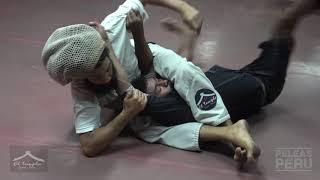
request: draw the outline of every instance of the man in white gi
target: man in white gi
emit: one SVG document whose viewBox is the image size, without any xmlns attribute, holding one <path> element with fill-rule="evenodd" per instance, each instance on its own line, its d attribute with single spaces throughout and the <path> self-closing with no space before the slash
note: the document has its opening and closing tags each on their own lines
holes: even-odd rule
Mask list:
<svg viewBox="0 0 320 180">
<path fill-rule="evenodd" d="M 294 33 L 298 24 L 307 16 L 315 12 L 320 8 L 320 0 L 302 0 L 290 6 L 285 12 L 276 22 L 269 40 L 262 43 L 258 46 L 263 50 L 260 56 L 251 63 L 239 69 L 234 70 L 215 65 L 203 74 L 211 81 L 215 88 L 222 98 L 224 103 L 227 108 L 233 122 L 237 122 L 240 119 L 246 118 L 257 112 L 262 108 L 275 101 L 282 91 L 285 81 L 287 70 L 290 60 L 290 56 L 294 49 Z M 156 96 L 148 100 L 148 105 L 140 114 L 149 115 L 154 121 L 159 123 L 164 126 L 170 127 L 170 131 L 177 132 L 181 126 L 192 123 L 197 124 L 197 121 L 192 114 L 192 108 L 181 99 L 179 94 L 175 92 L 176 86 L 176 80 L 166 76 L 170 71 L 163 70 L 168 66 L 174 66 L 177 60 L 175 59 L 184 59 L 176 55 L 169 50 L 162 49 L 157 52 L 167 58 L 161 58 L 155 57 L 154 64 L 157 75 L 153 72 L 135 81 L 135 87 L 149 94 Z M 181 36 L 182 42 L 181 48 L 178 51 L 187 53 L 186 56 L 192 57 L 193 51 L 193 44 L 196 38 L 193 31 L 173 20 L 167 19 L 164 23 L 167 29 Z M 245 158 L 246 150 L 236 147 L 235 159 L 242 161 Z M 183 79 L 186 80 L 184 92 L 196 88 L 193 86 L 189 86 L 188 81 L 189 76 L 196 77 L 195 75 L 186 73 Z M 200 101 L 213 93 L 208 92 L 199 97 L 195 96 L 196 103 Z M 156 47 L 153 45 L 149 47 L 154 52 Z M 194 71 L 195 74 L 204 75 L 199 71 Z M 188 134 L 186 130 L 183 134 Z M 169 133 L 165 131 L 163 134 Z M 150 137 L 152 132 L 149 132 Z"/>
</svg>

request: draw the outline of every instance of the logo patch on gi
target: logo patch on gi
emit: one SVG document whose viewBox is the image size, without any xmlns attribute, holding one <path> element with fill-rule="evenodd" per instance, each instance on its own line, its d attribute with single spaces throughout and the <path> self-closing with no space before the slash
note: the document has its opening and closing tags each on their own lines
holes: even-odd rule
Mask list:
<svg viewBox="0 0 320 180">
<path fill-rule="evenodd" d="M 199 90 L 198 90 L 195 96 L 195 101 L 198 108 L 205 111 L 213 109 L 216 105 L 217 101 L 217 97 L 215 93 L 212 90 L 208 89 L 201 89 Z"/>
</svg>

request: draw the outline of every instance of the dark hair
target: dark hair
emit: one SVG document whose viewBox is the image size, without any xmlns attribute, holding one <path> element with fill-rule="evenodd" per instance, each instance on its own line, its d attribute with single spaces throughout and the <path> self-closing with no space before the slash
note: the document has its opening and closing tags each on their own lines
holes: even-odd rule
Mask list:
<svg viewBox="0 0 320 180">
<path fill-rule="evenodd" d="M 101 66 L 109 52 L 110 51 L 106 48 L 105 47 L 95 67 L 95 69 L 99 68 Z"/>
<path fill-rule="evenodd" d="M 133 81 L 132 81 L 131 85 L 132 84 L 134 88 L 138 89 L 143 92 L 146 93 L 146 88 L 147 90 L 146 83 L 146 78 L 142 76 L 137 79 Z"/>
</svg>

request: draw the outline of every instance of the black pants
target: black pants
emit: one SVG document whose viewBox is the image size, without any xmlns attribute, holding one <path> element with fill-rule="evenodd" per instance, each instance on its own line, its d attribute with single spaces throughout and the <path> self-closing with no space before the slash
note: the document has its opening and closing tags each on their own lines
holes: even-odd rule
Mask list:
<svg viewBox="0 0 320 180">
<path fill-rule="evenodd" d="M 214 87 L 220 94 L 227 109 L 233 121 L 246 118 L 259 110 L 264 106 L 273 102 L 280 94 L 284 86 L 289 60 L 294 44 L 294 40 L 291 38 L 284 38 L 280 39 L 274 39 L 261 43 L 258 47 L 262 49 L 262 52 L 258 58 L 251 63 L 238 70 L 232 70 L 218 66 L 214 66 L 204 73 L 212 83 Z M 141 114 L 150 116 L 155 120 L 164 125 L 169 126 L 195 121 L 189 107 L 177 92 L 173 92 L 165 97 L 150 97 L 147 106 Z"/>
</svg>

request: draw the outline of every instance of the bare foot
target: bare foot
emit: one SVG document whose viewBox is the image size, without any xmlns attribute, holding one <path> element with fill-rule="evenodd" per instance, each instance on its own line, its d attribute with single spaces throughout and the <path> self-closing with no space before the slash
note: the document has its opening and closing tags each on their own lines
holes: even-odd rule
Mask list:
<svg viewBox="0 0 320 180">
<path fill-rule="evenodd" d="M 175 19 L 171 18 L 166 18 L 161 20 L 161 24 L 165 29 L 178 35 L 182 40 L 178 49 L 177 52 L 179 54 L 186 57 L 190 61 L 192 61 L 194 56 L 194 47 L 196 43 L 197 37 L 198 39 L 198 34 L 193 30 L 186 26 L 180 23 Z"/>
<path fill-rule="evenodd" d="M 315 14 L 320 15 L 320 1 L 318 0 L 290 0 L 290 5 L 293 6 L 298 3 L 302 4 L 301 3 L 301 1 L 307 1 L 307 3 L 311 4 L 310 3 L 314 4 L 313 7 L 314 11 L 315 9 Z"/>
<path fill-rule="evenodd" d="M 293 11 L 301 11 L 305 14 L 311 13 L 315 13 L 315 14 L 319 15 L 320 11 L 320 0 L 291 0 L 292 4 L 291 5 L 291 9 L 293 9 Z"/>
<path fill-rule="evenodd" d="M 245 163 L 247 160 L 247 153 L 246 149 L 240 147 L 236 147 L 238 148 L 235 148 L 234 160 L 235 160 L 241 163 Z"/>
<path fill-rule="evenodd" d="M 232 130 L 231 134 L 232 134 L 234 140 L 234 144 L 235 144 L 240 147 L 235 148 L 235 157 L 234 155 L 235 160 L 237 160 L 249 162 L 253 162 L 257 160 L 260 154 L 260 148 L 256 145 L 251 136 L 249 133 L 248 125 L 246 121 L 244 120 L 239 120 L 238 122 L 232 125 Z M 243 155 L 246 154 L 246 156 Z"/>
<path fill-rule="evenodd" d="M 181 35 L 181 34 L 193 39 L 197 37 L 199 35 L 192 29 L 189 28 L 191 27 L 188 27 L 178 22 L 178 20 L 170 17 L 168 17 L 161 20 L 161 25 L 167 30 L 171 32 L 175 33 L 179 35 Z"/>
<path fill-rule="evenodd" d="M 200 34 L 202 26 L 203 20 L 203 18 L 199 11 L 194 8 L 190 6 L 189 7 L 185 7 L 185 9 L 183 13 L 182 14 L 182 18 L 183 20 L 189 27 L 197 32 L 197 34 Z"/>
<path fill-rule="evenodd" d="M 287 8 L 282 16 L 276 23 L 273 30 L 273 36 L 276 37 L 287 36 L 291 36 L 293 31 L 294 32 L 299 21 L 304 17 L 308 15 L 310 15 L 320 10 L 320 0 L 294 0 L 294 1 L 289 8 Z"/>
</svg>

